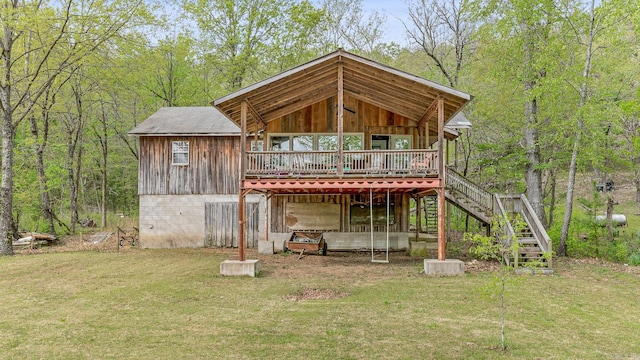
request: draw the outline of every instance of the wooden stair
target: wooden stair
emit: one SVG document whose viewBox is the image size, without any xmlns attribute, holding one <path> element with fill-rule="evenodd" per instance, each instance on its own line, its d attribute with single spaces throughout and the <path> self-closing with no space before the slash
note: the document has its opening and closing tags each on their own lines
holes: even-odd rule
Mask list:
<svg viewBox="0 0 640 360">
<path fill-rule="evenodd" d="M 518 242 L 517 253 L 517 263 L 538 261 L 545 262 L 543 249 L 539 245 L 539 243 L 529 226 L 527 226 L 519 231 L 516 236 Z M 516 258 L 512 260 L 516 263 Z"/>
<path fill-rule="evenodd" d="M 551 240 L 533 210 L 528 200 L 524 194 L 515 195 L 493 194 L 465 178 L 451 169 L 447 169 L 447 178 L 445 196 L 448 202 L 456 206 L 490 227 L 495 217 L 500 216 L 505 224 L 501 229 L 492 229 L 494 233 L 500 233 L 504 239 L 518 239 L 517 253 L 505 261 L 517 267 L 520 263 L 538 261 L 543 262 L 548 269 L 551 265 L 551 258 L 544 255 L 551 252 Z"/>
<path fill-rule="evenodd" d="M 437 234 L 437 217 L 438 213 L 437 204 L 437 196 L 426 196 L 421 199 L 424 201 L 425 219 L 426 217 L 425 225 L 425 229 L 427 234 Z"/>
</svg>

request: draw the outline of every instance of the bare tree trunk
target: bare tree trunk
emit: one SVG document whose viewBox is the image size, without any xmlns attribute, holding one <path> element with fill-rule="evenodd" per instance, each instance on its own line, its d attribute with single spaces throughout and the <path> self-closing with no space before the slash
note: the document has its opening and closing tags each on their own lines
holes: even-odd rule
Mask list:
<svg viewBox="0 0 640 360">
<path fill-rule="evenodd" d="M 539 140 L 537 98 L 534 95 L 525 102 L 525 117 L 526 121 L 525 136 L 525 143 L 527 163 L 525 175 L 525 179 L 527 184 L 527 196 L 535 213 L 543 225 L 546 226 L 546 218 L 543 201 L 542 172 L 540 168 L 540 153 Z M 533 31 L 524 20 L 521 24 L 521 30 L 525 37 L 523 47 L 525 59 L 524 69 L 525 73 L 524 84 L 525 95 L 530 96 L 536 86 L 537 77 L 537 73 L 533 67 L 533 58 L 535 54 L 534 38 Z"/>
<path fill-rule="evenodd" d="M 636 201 L 639 205 L 640 203 L 640 174 L 638 174 L 637 173 L 635 182 L 636 190 Z"/>
<path fill-rule="evenodd" d="M 525 131 L 526 152 L 527 162 L 525 177 L 527 185 L 527 196 L 535 213 L 543 225 L 546 226 L 546 217 L 543 200 L 542 179 L 542 172 L 540 169 L 540 149 L 538 143 L 539 133 L 537 129 L 537 109 L 536 100 L 527 102 L 526 107 L 527 127 Z"/>
<path fill-rule="evenodd" d="M 614 202 L 610 195 L 607 200 L 607 207 L 606 214 L 607 228 L 609 240 L 611 243 L 614 239 L 613 228 L 613 206 Z"/>
<path fill-rule="evenodd" d="M 101 178 L 101 223 L 103 228 L 107 226 L 107 182 L 108 148 L 107 116 L 104 107 L 105 103 L 101 102 L 101 133 L 95 132 L 99 139 L 102 151 Z"/>
<path fill-rule="evenodd" d="M 555 169 L 553 169 L 550 174 L 551 188 L 550 194 L 551 192 L 551 197 L 548 215 L 548 227 L 552 227 L 554 220 L 554 213 L 556 202 L 556 191 L 557 177 L 556 175 L 557 173 Z"/>
<path fill-rule="evenodd" d="M 80 180 L 82 164 L 82 144 L 84 124 L 84 111 L 80 80 L 77 85 L 72 86 L 77 114 L 78 115 L 69 114 L 69 119 L 66 125 L 67 135 L 67 166 L 68 182 L 70 190 L 71 232 L 75 232 L 75 228 L 79 221 L 78 208 L 78 201 L 80 184 Z"/>
<path fill-rule="evenodd" d="M 13 255 L 12 239 L 10 238 L 10 234 L 13 223 L 12 215 L 13 209 L 13 162 L 14 140 L 13 109 L 11 101 L 11 95 L 12 87 L 11 76 L 13 37 L 13 30 L 10 26 L 4 25 L 2 43 L 0 44 L 3 63 L 2 72 L 2 77 L 0 80 L 0 102 L 2 114 L 2 162 L 1 167 L 2 175 L 0 195 L 0 255 Z"/>
<path fill-rule="evenodd" d="M 568 187 L 567 189 L 565 213 L 564 215 L 558 252 L 558 256 L 566 256 L 567 252 L 566 241 L 568 238 L 568 234 L 571 221 L 573 205 L 573 195 L 575 184 L 575 177 L 577 170 L 577 161 L 584 124 L 582 118 L 578 118 L 577 123 L 578 127 L 574 143 L 569 171 Z M 588 92 L 587 84 L 590 74 L 592 53 L 592 49 L 595 33 L 595 1 L 591 1 L 589 32 L 586 47 L 586 53 L 585 64 L 583 70 L 583 75 L 582 84 L 580 88 L 580 102 L 578 108 L 583 107 L 587 100 Z"/>
<path fill-rule="evenodd" d="M 38 177 L 41 205 L 41 211 L 47 227 L 46 231 L 51 234 L 55 234 L 55 230 L 52 213 L 50 197 L 44 166 L 43 154 L 46 147 L 48 135 L 48 120 L 44 119 L 43 122 L 44 126 L 43 137 L 40 143 L 38 126 L 35 116 L 30 116 L 31 126 L 31 132 L 34 138 L 35 143 L 34 144 L 35 166 Z M 43 110 L 43 116 L 48 117 L 48 115 L 45 115 L 46 110 Z"/>
<path fill-rule="evenodd" d="M 579 145 L 581 138 L 582 131 L 581 130 L 581 121 L 578 132 L 574 141 L 574 147 L 573 149 L 570 163 L 567 190 L 565 211 L 562 224 L 560 240 L 557 255 L 560 256 L 566 256 L 567 254 L 566 240 L 567 240 L 572 213 L 573 201 L 573 194 L 575 186 L 575 177 L 577 169 L 577 161 Z"/>
<path fill-rule="evenodd" d="M 12 192 L 13 186 L 13 161 L 14 133 L 11 112 L 4 108 L 2 114 L 2 178 L 1 185 L 0 244 L 0 255 L 13 255 L 12 236 L 10 236 L 12 225 L 13 196 Z M 3 106 L 9 103 L 10 85 L 2 86 L 0 97 L 1 95 Z"/>
</svg>

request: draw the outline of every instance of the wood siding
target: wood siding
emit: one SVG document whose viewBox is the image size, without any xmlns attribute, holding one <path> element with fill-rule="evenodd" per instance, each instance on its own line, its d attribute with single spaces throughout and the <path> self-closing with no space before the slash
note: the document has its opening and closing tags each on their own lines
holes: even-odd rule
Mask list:
<svg viewBox="0 0 640 360">
<path fill-rule="evenodd" d="M 334 231 L 347 232 L 370 232 L 370 225 L 351 225 L 350 216 L 350 209 L 352 204 L 362 205 L 368 207 L 369 194 L 360 194 L 346 195 L 280 195 L 271 197 L 270 227 L 271 232 L 280 233 L 286 233 L 294 231 L 287 226 L 286 217 L 287 203 L 305 203 L 312 207 L 320 203 L 340 205 L 340 229 Z M 389 227 L 389 232 L 404 232 L 409 231 L 409 218 L 410 196 L 407 194 L 391 194 L 393 205 L 390 210 L 395 220 Z M 386 231 L 386 225 L 374 225 L 374 232 Z M 386 194 L 376 194 L 375 197 L 386 197 Z"/>
<path fill-rule="evenodd" d="M 140 195 L 145 195 L 228 194 L 238 194 L 239 172 L 240 136 L 231 137 L 140 137 L 138 191 Z M 172 149 L 172 141 L 189 141 L 189 165 L 171 165 Z"/>
<path fill-rule="evenodd" d="M 238 213 L 238 202 L 226 202 L 221 203 L 205 203 L 205 245 L 208 247 L 238 247 L 239 228 Z M 257 242 L 259 239 L 259 222 L 258 203 L 246 203 L 246 232 L 247 248 L 257 247 Z"/>
<path fill-rule="evenodd" d="M 345 96 L 345 107 L 343 129 L 343 133 L 365 133 L 365 149 L 370 149 L 370 138 L 372 134 L 407 135 L 417 136 L 416 125 L 409 119 L 352 97 Z M 303 109 L 269 122 L 267 129 L 267 133 L 337 133 L 337 126 L 335 104 L 337 100 L 333 97 L 316 103 Z"/>
</svg>

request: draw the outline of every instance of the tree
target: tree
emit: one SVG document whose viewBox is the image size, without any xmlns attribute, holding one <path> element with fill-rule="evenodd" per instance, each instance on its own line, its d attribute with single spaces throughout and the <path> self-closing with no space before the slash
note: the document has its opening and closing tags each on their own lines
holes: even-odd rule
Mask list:
<svg viewBox="0 0 640 360">
<path fill-rule="evenodd" d="M 411 24 L 404 24 L 407 34 L 412 43 L 420 48 L 431 60 L 446 79 L 450 87 L 457 87 L 462 69 L 471 58 L 473 52 L 474 36 L 476 25 L 472 18 L 471 8 L 468 0 L 449 0 L 445 1 L 431 0 L 415 0 L 408 3 Z"/>
<path fill-rule="evenodd" d="M 200 87 L 194 86 L 196 81 L 194 71 L 195 65 L 192 61 L 195 57 L 193 39 L 186 34 L 180 34 L 174 38 L 168 37 L 159 41 L 157 46 L 143 48 L 141 52 L 137 52 L 131 57 L 130 61 L 137 66 L 139 70 L 129 69 L 136 72 L 121 75 L 128 76 L 139 76 L 143 86 L 156 97 L 162 101 L 162 105 L 168 107 L 190 105 L 194 98 L 202 99 L 204 94 L 198 94 Z M 195 103 L 201 106 L 206 105 L 208 99 Z"/>
<path fill-rule="evenodd" d="M 514 86 L 508 79 L 513 79 L 519 83 L 520 90 L 516 92 L 512 86 L 509 90 L 511 94 L 502 94 L 514 98 L 520 109 L 510 108 L 508 117 L 504 119 L 504 123 L 508 122 L 521 124 L 523 130 L 522 146 L 525 152 L 524 170 L 527 196 L 536 214 L 542 223 L 546 225 L 546 219 L 543 198 L 542 172 L 545 164 L 541 148 L 541 131 L 550 120 L 550 116 L 541 116 L 540 102 L 544 99 L 544 88 L 549 65 L 552 62 L 549 55 L 549 48 L 555 44 L 553 30 L 556 17 L 554 0 L 537 2 L 492 0 L 485 3 L 479 2 L 475 5 L 481 7 L 485 23 L 482 28 L 484 47 L 488 47 L 482 54 L 490 56 L 485 61 L 494 61 L 489 76 L 501 76 L 493 79 Z M 496 71 L 498 66 L 505 69 Z"/>
<path fill-rule="evenodd" d="M 375 53 L 384 52 L 384 46 L 382 41 L 384 30 L 385 16 L 376 11 L 371 13 L 367 16 L 364 15 L 362 0 L 323 0 L 319 4 L 324 13 L 323 26 L 323 30 L 319 42 L 319 46 L 322 52 L 328 52 L 340 48 L 352 51 L 364 53 L 365 55 L 375 57 Z"/>
<path fill-rule="evenodd" d="M 264 65 L 295 53 L 300 48 L 288 49 L 277 48 L 276 44 L 285 44 L 288 38 L 300 39 L 314 35 L 320 20 L 320 12 L 307 1 L 286 0 L 282 1 L 264 0 L 183 0 L 182 5 L 186 15 L 196 22 L 201 34 L 200 41 L 202 48 L 199 56 L 216 69 L 227 92 L 241 88 L 249 81 L 259 80 L 271 74 Z"/>
<path fill-rule="evenodd" d="M 582 145 L 582 138 L 585 132 L 591 128 L 590 134 L 601 134 L 599 118 L 593 122 L 597 128 L 590 127 L 585 129 L 585 120 L 593 119 L 593 115 L 599 113 L 593 109 L 599 105 L 593 103 L 592 96 L 599 91 L 606 92 L 606 88 L 592 89 L 598 84 L 592 84 L 593 68 L 597 53 L 605 43 L 614 43 L 619 36 L 619 26 L 627 15 L 624 15 L 620 12 L 634 8 L 633 4 L 623 1 L 618 2 L 614 1 L 602 4 L 596 8 L 596 0 L 590 0 L 586 5 L 588 9 L 580 9 L 581 3 L 575 4 L 577 9 L 564 4 L 563 19 L 570 31 L 570 38 L 583 52 L 583 65 L 575 68 L 574 72 L 580 74 L 573 79 L 566 79 L 578 95 L 578 102 L 575 106 L 575 127 L 574 140 L 569 167 L 569 175 L 567 186 L 566 205 L 559 242 L 558 255 L 564 256 L 568 253 L 566 243 L 569 233 L 573 207 L 573 198 L 579 155 Z M 606 129 L 605 138 L 609 133 L 611 125 L 605 125 Z M 601 71 L 607 68 L 601 67 Z M 606 40 L 600 42 L 601 38 Z"/>
<path fill-rule="evenodd" d="M 567 21 L 571 23 L 571 27 L 577 31 L 575 35 L 578 40 L 585 48 L 585 60 L 582 75 L 582 81 L 579 90 L 579 101 L 578 108 L 582 108 L 588 100 L 588 82 L 590 77 L 593 52 L 594 41 L 597 31 L 596 27 L 595 0 L 591 0 L 590 6 L 588 26 L 585 33 L 582 33 L 581 27 L 573 24 L 571 18 L 567 17 Z M 569 176 L 567 185 L 566 206 L 562 226 L 560 241 L 558 251 L 559 256 L 566 256 L 566 245 L 573 206 L 573 193 L 575 185 L 575 177 L 577 169 L 578 156 L 584 124 L 583 119 L 579 116 L 577 120 L 577 131 L 575 137 L 574 144 L 569 167 Z"/>
<path fill-rule="evenodd" d="M 103 0 L 77 6 L 72 0 L 67 0 L 53 7 L 42 1 L 26 1 L 12 0 L 5 1 L 0 14 L 2 22 L 2 38 L 0 42 L 0 60 L 2 64 L 2 75 L 0 79 L 0 110 L 2 121 L 2 173 L 0 221 L 0 255 L 9 255 L 13 254 L 10 236 L 10 231 L 13 226 L 13 175 L 15 136 L 15 128 L 32 113 L 33 108 L 57 77 L 64 71 L 75 65 L 125 28 L 134 24 L 132 20 L 139 15 L 145 6 L 145 1 Z M 30 36 L 44 40 L 39 45 L 38 58 L 33 60 L 25 73 L 21 72 L 17 61 L 35 50 L 20 44 L 19 39 Z"/>
</svg>

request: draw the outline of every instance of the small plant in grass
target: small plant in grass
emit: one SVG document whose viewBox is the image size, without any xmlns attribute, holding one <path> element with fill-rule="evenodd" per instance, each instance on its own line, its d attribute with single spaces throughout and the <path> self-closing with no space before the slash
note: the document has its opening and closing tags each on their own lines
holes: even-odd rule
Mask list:
<svg viewBox="0 0 640 360">
<path fill-rule="evenodd" d="M 640 249 L 638 249 L 629 256 L 629 263 L 634 266 L 639 266 L 640 264 Z"/>
<path fill-rule="evenodd" d="M 499 294 L 500 300 L 501 326 L 501 350 L 507 351 L 505 326 L 506 314 L 505 301 L 507 280 L 512 280 L 513 268 L 508 265 L 512 256 L 515 260 L 518 256 L 518 249 L 519 246 L 516 235 L 524 229 L 526 225 L 519 215 L 512 221 L 507 217 L 498 217 L 494 218 L 492 227 L 497 230 L 494 237 L 477 234 L 466 233 L 463 238 L 471 244 L 470 251 L 472 255 L 484 260 L 496 260 L 501 264 L 500 269 L 493 282 L 483 289 L 487 295 Z M 523 264 L 529 267 L 538 267 L 544 262 L 541 260 L 534 262 L 530 262 Z"/>
</svg>

